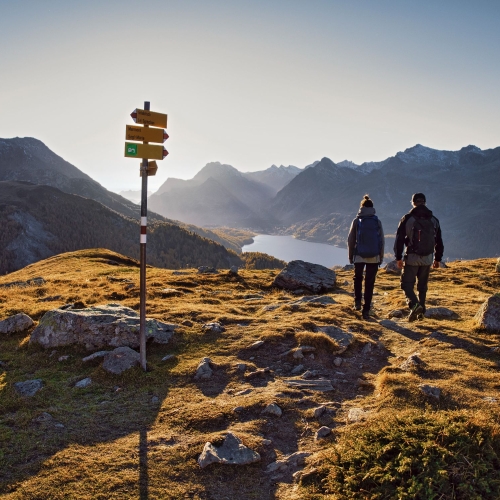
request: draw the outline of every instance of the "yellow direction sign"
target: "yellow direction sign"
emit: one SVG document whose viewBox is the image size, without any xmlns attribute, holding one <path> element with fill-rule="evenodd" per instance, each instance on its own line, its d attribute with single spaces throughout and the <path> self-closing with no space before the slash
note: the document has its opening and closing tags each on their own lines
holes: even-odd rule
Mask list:
<svg viewBox="0 0 500 500">
<path fill-rule="evenodd" d="M 129 143 L 125 142 L 125 157 L 138 158 L 159 160 L 163 160 L 169 153 L 160 145 L 139 144 L 135 143 Z"/>
<path fill-rule="evenodd" d="M 164 129 L 136 126 L 126 125 L 126 135 L 125 139 L 131 141 L 137 141 L 153 143 L 164 143 L 169 136 Z"/>
<path fill-rule="evenodd" d="M 147 176 L 152 176 L 156 175 L 158 168 L 156 161 L 149 161 L 148 163 L 147 172 Z M 142 178 L 142 167 L 140 170 L 140 175 Z"/>
<path fill-rule="evenodd" d="M 135 123 L 142 124 L 150 126 L 163 128 L 167 128 L 167 115 L 146 110 L 139 109 L 135 109 L 131 114 L 131 116 L 134 120 Z"/>
</svg>

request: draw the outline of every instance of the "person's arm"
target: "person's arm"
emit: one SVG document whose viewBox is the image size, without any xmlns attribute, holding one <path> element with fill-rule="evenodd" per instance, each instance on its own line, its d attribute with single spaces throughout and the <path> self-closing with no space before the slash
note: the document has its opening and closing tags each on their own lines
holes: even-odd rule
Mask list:
<svg viewBox="0 0 500 500">
<path fill-rule="evenodd" d="M 383 228 L 383 227 L 381 222 L 379 218 L 379 224 L 381 237 L 382 241 L 380 253 L 380 262 L 379 264 L 381 265 L 383 261 L 385 249 L 385 240 Z"/>
<path fill-rule="evenodd" d="M 354 252 L 356 244 L 357 221 L 357 218 L 352 221 L 348 237 L 348 251 L 349 261 L 352 265 L 354 258 Z"/>
<path fill-rule="evenodd" d="M 402 262 L 406 233 L 406 215 L 400 221 L 397 231 L 394 246 L 394 250 L 395 258 L 398 262 L 398 266 L 399 266 L 402 267 Z M 401 266 L 399 264 L 401 261 Z"/>
<path fill-rule="evenodd" d="M 440 225 L 438 220 L 436 218 L 437 226 L 436 230 L 435 247 L 435 252 L 434 261 L 438 263 L 441 262 L 443 256 L 444 250 L 444 246 L 442 238 L 441 230 Z"/>
</svg>

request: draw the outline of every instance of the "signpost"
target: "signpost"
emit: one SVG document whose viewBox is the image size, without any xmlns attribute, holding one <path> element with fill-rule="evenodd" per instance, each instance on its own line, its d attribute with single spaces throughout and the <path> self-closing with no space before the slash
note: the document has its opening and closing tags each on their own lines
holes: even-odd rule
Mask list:
<svg viewBox="0 0 500 500">
<path fill-rule="evenodd" d="M 158 167 L 155 161 L 148 161 L 148 159 L 157 160 L 163 160 L 169 153 L 160 145 L 152 145 L 147 143 L 164 143 L 169 136 L 164 129 L 167 125 L 167 115 L 150 111 L 150 103 L 146 101 L 143 109 L 136 109 L 130 114 L 135 122 L 145 126 L 126 126 L 126 140 L 139 142 L 125 142 L 125 157 L 134 158 L 142 158 L 140 173 L 142 180 L 141 205 L 140 258 L 140 361 L 142 368 L 146 371 L 146 252 L 147 230 L 147 180 L 149 175 L 155 175 Z"/>
</svg>

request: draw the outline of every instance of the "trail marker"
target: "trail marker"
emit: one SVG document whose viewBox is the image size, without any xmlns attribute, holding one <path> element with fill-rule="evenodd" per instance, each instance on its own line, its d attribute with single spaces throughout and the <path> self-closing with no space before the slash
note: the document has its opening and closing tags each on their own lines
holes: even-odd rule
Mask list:
<svg viewBox="0 0 500 500">
<path fill-rule="evenodd" d="M 125 142 L 125 157 L 134 158 L 142 158 L 140 173 L 142 180 L 141 203 L 140 249 L 140 361 L 142 368 L 146 371 L 146 267 L 147 218 L 147 181 L 148 177 L 156 174 L 158 167 L 155 161 L 148 161 L 148 159 L 155 160 L 162 160 L 169 154 L 162 145 L 153 145 L 147 143 L 164 143 L 169 136 L 164 129 L 167 125 L 167 115 L 150 111 L 150 102 L 144 101 L 144 109 L 136 109 L 130 114 L 135 122 L 144 125 L 143 127 L 126 125 L 126 140 L 139 142 Z M 161 128 L 148 128 L 152 126 Z"/>
<path fill-rule="evenodd" d="M 155 127 L 167 128 L 167 115 L 147 110 L 136 109 L 129 115 L 133 118 L 135 123 L 137 123 Z"/>
<path fill-rule="evenodd" d="M 151 143 L 164 143 L 169 137 L 169 136 L 164 129 L 153 128 L 137 126 L 127 125 L 126 128 L 126 134 L 125 139 L 128 141 L 139 141 Z"/>
<path fill-rule="evenodd" d="M 168 155 L 168 151 L 162 146 L 158 145 L 131 143 L 125 142 L 125 157 L 148 159 L 162 160 Z"/>
</svg>

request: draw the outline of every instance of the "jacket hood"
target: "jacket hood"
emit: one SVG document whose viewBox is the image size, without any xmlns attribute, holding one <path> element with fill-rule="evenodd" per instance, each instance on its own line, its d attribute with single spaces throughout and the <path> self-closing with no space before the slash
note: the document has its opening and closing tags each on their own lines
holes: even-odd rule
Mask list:
<svg viewBox="0 0 500 500">
<path fill-rule="evenodd" d="M 424 205 L 420 205 L 415 207 L 410 211 L 411 216 L 412 215 L 418 217 L 427 218 L 431 218 L 433 214 L 431 210 L 430 210 Z"/>
<path fill-rule="evenodd" d="M 376 211 L 375 212 L 375 208 L 371 207 L 361 207 L 358 212 L 357 217 L 366 217 L 375 215 Z"/>
</svg>

